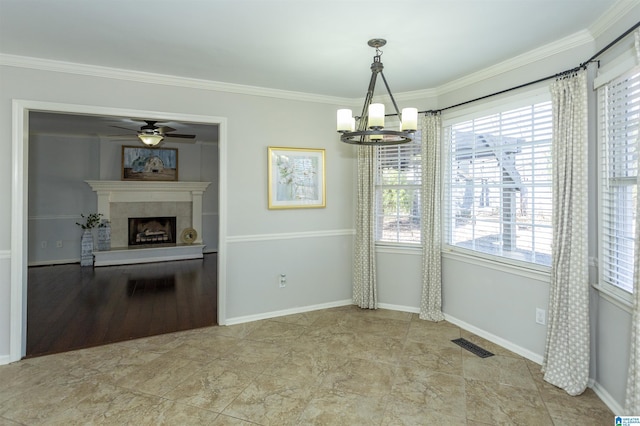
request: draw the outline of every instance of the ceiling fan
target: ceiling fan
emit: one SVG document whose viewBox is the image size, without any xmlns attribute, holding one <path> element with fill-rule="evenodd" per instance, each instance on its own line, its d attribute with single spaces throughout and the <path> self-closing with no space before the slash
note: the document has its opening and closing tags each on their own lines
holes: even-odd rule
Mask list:
<svg viewBox="0 0 640 426">
<path fill-rule="evenodd" d="M 122 129 L 136 133 L 138 137 L 145 145 L 154 146 L 160 143 L 165 138 L 189 139 L 194 141 L 185 141 L 190 143 L 195 142 L 196 135 L 190 134 L 186 134 L 172 133 L 177 130 L 168 126 L 155 126 L 158 121 L 146 120 L 142 120 L 147 124 L 141 126 L 139 130 L 135 130 L 119 126 L 112 125 L 111 127 Z"/>
</svg>

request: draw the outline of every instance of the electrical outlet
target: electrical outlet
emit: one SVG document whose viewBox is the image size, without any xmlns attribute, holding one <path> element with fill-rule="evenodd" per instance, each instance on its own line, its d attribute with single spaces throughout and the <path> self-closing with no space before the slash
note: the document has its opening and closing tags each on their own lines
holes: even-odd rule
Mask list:
<svg viewBox="0 0 640 426">
<path fill-rule="evenodd" d="M 56 247 L 58 248 L 62 248 L 63 246 L 63 242 L 62 240 L 58 240 L 57 242 L 56 240 Z"/>
<path fill-rule="evenodd" d="M 41 243 L 41 247 L 42 249 L 46 249 L 47 247 L 47 241 L 42 241 Z"/>
<path fill-rule="evenodd" d="M 282 288 L 286 287 L 286 274 L 280 274 L 279 277 L 279 287 Z"/>
<path fill-rule="evenodd" d="M 536 323 L 543 325 L 546 325 L 546 312 L 545 310 L 540 308 L 536 308 Z"/>
</svg>

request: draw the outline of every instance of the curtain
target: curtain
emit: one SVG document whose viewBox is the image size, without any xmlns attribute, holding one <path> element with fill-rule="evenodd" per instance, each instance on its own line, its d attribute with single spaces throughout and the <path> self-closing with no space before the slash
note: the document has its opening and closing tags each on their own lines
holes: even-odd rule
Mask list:
<svg viewBox="0 0 640 426">
<path fill-rule="evenodd" d="M 553 190 L 553 215 L 552 220 L 553 244 L 548 327 L 543 365 L 544 380 L 563 389 L 570 395 L 579 395 L 586 389 L 589 373 L 589 297 L 587 227 L 587 149 L 588 145 L 587 130 L 587 77 L 584 69 L 559 78 L 551 86 L 553 117 L 552 168 Z"/>
<path fill-rule="evenodd" d="M 637 351 L 640 351 L 640 344 L 638 341 L 640 338 L 640 216 L 637 211 L 640 207 L 640 203 L 636 207 L 636 214 L 634 252 L 633 304 L 631 330 L 630 353 L 626 393 L 625 404 L 625 410 L 627 415 L 636 415 L 640 414 L 640 356 Z M 636 153 L 638 164 L 637 170 L 639 171 L 637 178 L 638 188 L 640 188 L 640 134 L 639 132 L 636 148 Z M 640 63 L 640 31 L 635 31 L 635 45 L 637 61 Z"/>
<path fill-rule="evenodd" d="M 442 300 L 441 295 L 441 181 L 441 140 L 440 136 L 441 126 L 441 119 L 439 115 L 427 114 L 422 120 L 422 145 L 421 149 L 422 163 L 422 175 L 421 198 L 422 205 L 421 218 L 421 231 L 423 247 L 422 260 L 422 293 L 419 318 L 427 320 L 438 321 L 445 319 L 441 309 Z"/>
<path fill-rule="evenodd" d="M 374 185 L 375 163 L 374 148 L 370 146 L 357 146 L 357 193 L 356 226 L 353 273 L 353 303 L 362 308 L 377 309 L 377 292 L 375 255 L 374 212 Z"/>
</svg>

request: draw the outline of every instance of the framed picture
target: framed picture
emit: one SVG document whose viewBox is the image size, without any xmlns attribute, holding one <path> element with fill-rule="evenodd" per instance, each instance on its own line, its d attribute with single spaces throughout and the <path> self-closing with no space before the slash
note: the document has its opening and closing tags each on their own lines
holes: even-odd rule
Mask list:
<svg viewBox="0 0 640 426">
<path fill-rule="evenodd" d="M 317 149 L 273 147 L 268 147 L 268 209 L 320 208 L 325 208 L 325 149 Z"/>
<path fill-rule="evenodd" d="M 144 147 L 122 146 L 122 180 L 151 181 L 178 181 L 178 150 L 173 148 L 156 148 Z"/>
</svg>

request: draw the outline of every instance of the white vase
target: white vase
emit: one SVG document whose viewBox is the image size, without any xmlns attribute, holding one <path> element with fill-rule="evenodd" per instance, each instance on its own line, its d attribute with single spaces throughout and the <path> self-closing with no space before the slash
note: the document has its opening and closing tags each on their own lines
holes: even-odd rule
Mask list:
<svg viewBox="0 0 640 426">
<path fill-rule="evenodd" d="M 110 223 L 104 220 L 102 224 L 98 229 L 98 251 L 109 251 L 111 248 L 111 236 L 110 238 L 111 230 Z"/>
<path fill-rule="evenodd" d="M 84 229 L 81 240 L 81 266 L 93 266 L 93 248 L 94 246 L 93 235 L 90 229 Z"/>
</svg>

